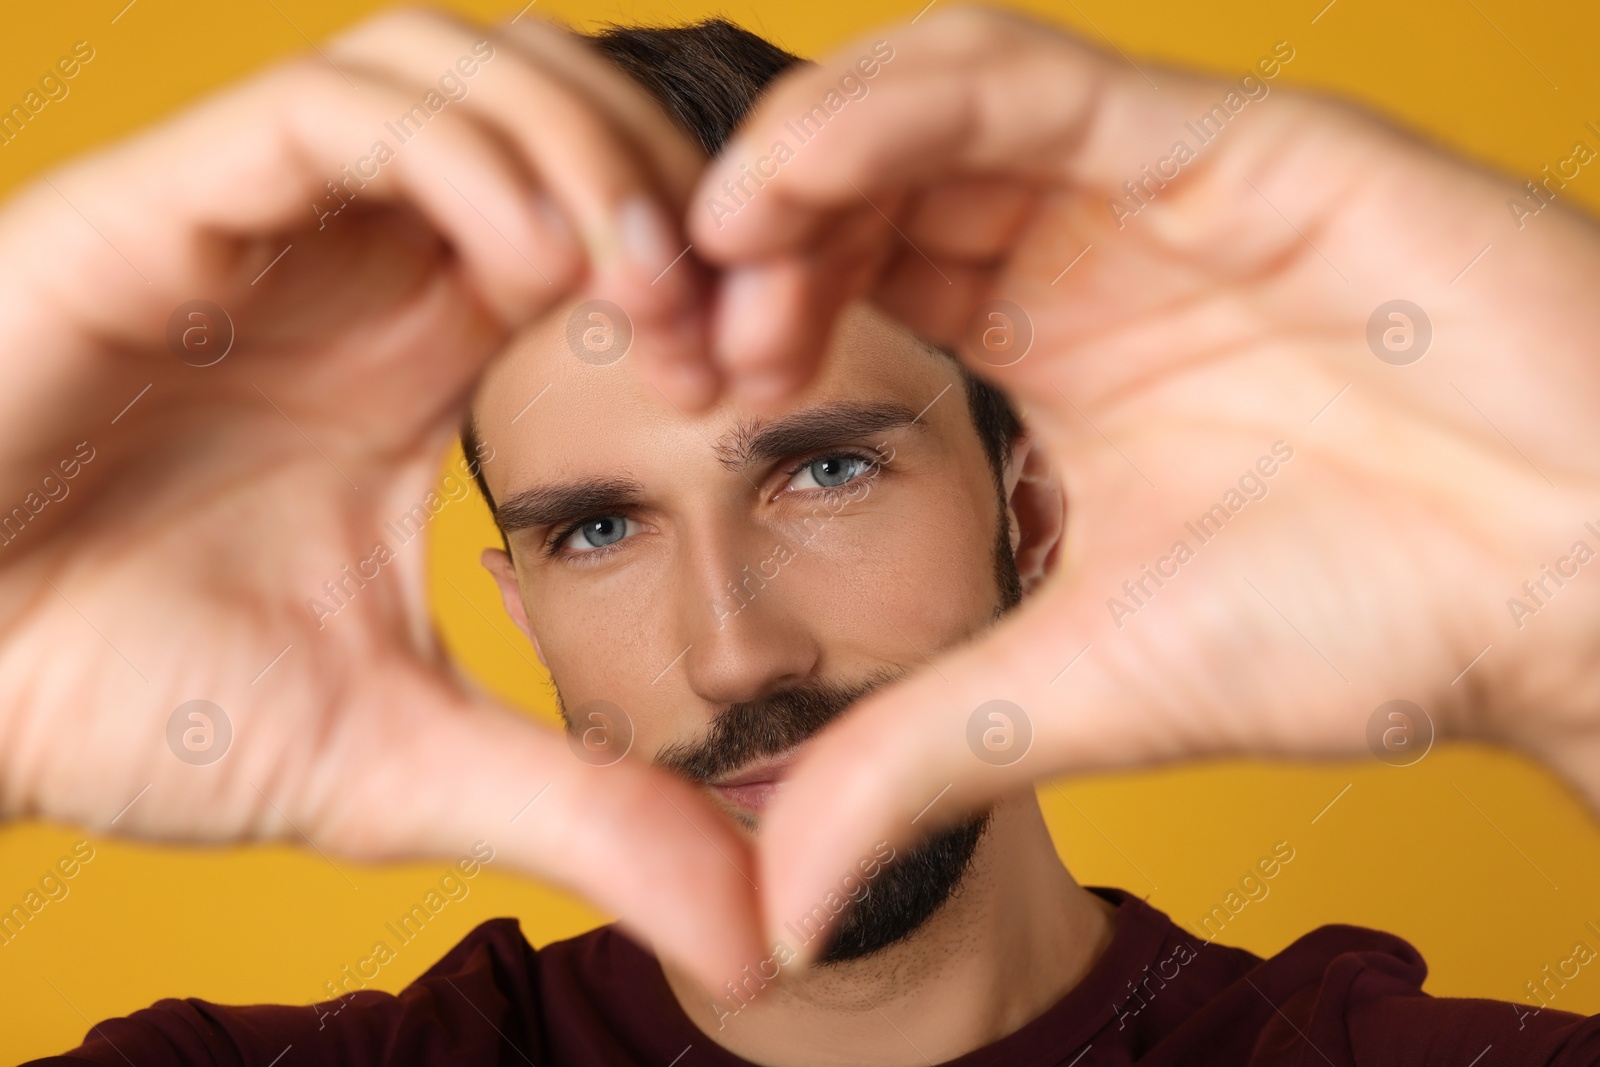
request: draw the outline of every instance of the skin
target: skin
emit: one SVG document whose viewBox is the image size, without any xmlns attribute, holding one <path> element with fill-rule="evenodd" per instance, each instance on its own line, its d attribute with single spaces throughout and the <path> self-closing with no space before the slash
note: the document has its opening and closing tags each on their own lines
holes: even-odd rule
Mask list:
<svg viewBox="0 0 1600 1067">
<path fill-rule="evenodd" d="M 785 80 L 703 177 L 689 225 L 697 250 L 720 267 L 713 349 L 717 369 L 748 402 L 779 405 L 822 364 L 818 343 L 840 307 L 867 296 L 924 336 L 950 343 L 1022 405 L 1074 502 L 1063 564 L 1019 612 L 927 673 L 863 702 L 815 744 L 766 818 L 759 880 L 769 932 L 879 837 L 901 844 L 936 826 L 907 827 L 923 798 L 953 781 L 946 820 L 1029 779 L 1225 754 L 1365 758 L 1369 717 L 1396 697 L 1419 704 L 1442 740 L 1471 737 L 1519 748 L 1562 774 L 1592 807 L 1600 802 L 1600 579 L 1568 558 L 1564 584 L 1546 581 L 1537 616 L 1514 618 L 1508 602 L 1582 541 L 1599 548 L 1600 430 L 1600 365 L 1593 356 L 1600 325 L 1600 233 L 1558 199 L 1520 229 L 1505 204 L 1526 194 L 1521 182 L 1483 173 L 1351 109 L 1278 89 L 1246 108 L 1129 219 L 1107 207 L 1189 133 L 1185 126 L 1238 86 L 1161 70 L 1154 89 L 1125 63 L 1027 19 L 969 8 L 882 31 Z M 865 101 L 848 105 L 735 214 L 719 219 L 705 206 L 882 40 L 894 44 Z M 978 765 L 965 746 L 964 725 L 975 706 L 1000 697 L 1022 706 L 1036 731 L 1027 757 L 1001 770 Z M 1434 326 L 1432 350 L 1409 366 L 1379 361 L 1365 338 L 1375 308 L 1400 295 L 1422 307 Z M 992 366 L 967 338 L 980 303 L 1009 299 L 1032 321 L 1033 350 L 1011 366 Z M 1280 440 L 1295 451 L 1255 501 L 1203 546 L 1185 530 Z M 1136 615 L 1114 615 L 1107 603 L 1185 537 L 1198 554 L 1158 589 L 1148 584 Z"/>
<path fill-rule="evenodd" d="M 19 192 L 0 214 L 0 500 L 10 509 L 84 440 L 97 456 L 0 554 L 0 812 L 187 842 L 308 839 L 329 854 L 372 860 L 454 856 L 482 837 L 513 867 L 583 892 L 713 986 L 770 946 L 769 936 L 882 838 L 899 845 L 1040 776 L 1236 753 L 1304 757 L 1360 755 L 1371 710 L 1397 695 L 1423 704 L 1442 737 L 1480 737 L 1531 753 L 1600 801 L 1600 584 L 1586 572 L 1517 629 L 1505 604 L 1600 516 L 1599 332 L 1600 236 L 1559 200 L 1518 231 L 1504 205 L 1523 190 L 1340 107 L 1275 88 L 1120 230 L 1105 205 L 1228 87 L 1150 67 L 1162 90 L 1058 31 L 1008 15 L 937 7 L 912 26 L 885 29 L 896 57 L 768 187 L 718 229 L 704 202 L 869 50 L 865 41 L 784 80 L 710 168 L 640 91 L 564 35 L 524 17 L 492 64 L 323 231 L 307 205 L 485 31 L 431 14 L 385 15 L 323 46 L 328 56 L 291 61 Z M 628 308 L 644 372 L 688 415 L 711 405 L 724 377 L 754 406 L 780 407 L 814 372 L 838 312 L 865 296 L 927 338 L 957 342 L 981 300 L 999 296 L 1023 306 L 1036 328 L 1033 350 L 1006 369 L 967 357 L 1017 398 L 1074 506 L 1060 565 L 1016 614 L 819 736 L 764 821 L 759 852 L 693 789 L 631 761 L 601 770 L 464 685 L 438 648 L 427 617 L 420 551 L 406 553 L 323 629 L 304 602 L 427 491 L 483 366 L 519 329 L 574 296 L 603 296 Z M 1279 438 L 1297 451 L 1272 488 L 1132 620 L 1115 627 L 1105 603 Z M 164 335 L 174 308 L 199 296 L 227 307 L 239 331 L 234 350 L 206 373 L 175 360 Z M 1377 362 L 1363 338 L 1373 308 L 1399 293 L 1425 307 L 1437 330 L 1434 350 L 1407 368 Z M 1002 770 L 971 758 L 964 725 L 976 705 L 1000 696 L 1026 708 L 1036 730 L 1028 757 Z M 164 742 L 172 710 L 197 696 L 224 705 L 237 727 L 231 749 L 209 769 L 181 763 Z M 544 817 L 507 822 L 545 782 Z M 914 828 L 910 818 L 947 782 L 946 798 Z"/>
<path fill-rule="evenodd" d="M 564 314 L 538 326 L 487 373 L 474 412 L 481 441 L 496 457 L 485 473 L 503 516 L 551 485 L 633 479 L 639 486 L 633 504 L 569 510 L 508 530 L 511 552 L 484 551 L 510 616 L 536 646 L 569 710 L 599 698 L 621 706 L 631 723 L 629 759 L 647 761 L 671 745 L 700 740 L 721 708 L 813 680 L 851 683 L 879 671 L 913 671 L 990 626 L 1000 602 L 992 564 L 998 514 L 992 470 L 973 426 L 955 367 L 876 314 L 859 307 L 844 317 L 825 369 L 781 417 L 764 417 L 732 398 L 690 419 L 622 363 L 597 368 L 575 358 L 566 347 Z M 747 1059 L 766 1064 L 910 1064 L 951 1059 L 1018 1029 L 1075 985 L 1110 939 L 1112 907 L 1076 885 L 1058 860 L 1031 789 L 1002 799 L 961 891 L 912 937 L 868 957 L 783 978 L 742 1007 L 668 962 L 664 970 L 681 1006 L 712 1039 Z M 1007 520 L 1024 590 L 1038 587 L 1058 552 L 1066 502 L 1042 455 L 1022 436 L 1006 473 Z M 723 442 L 842 405 L 878 404 L 925 412 L 915 423 L 862 433 L 831 432 L 802 452 L 783 451 L 735 468 L 718 456 Z M 850 448 L 884 459 L 840 484 L 865 490 L 809 529 L 803 522 L 828 496 L 808 464 Z M 726 585 L 748 562 L 788 558 L 737 612 Z M 572 524 L 601 516 L 626 524 L 596 547 Z M 705 785 L 706 799 L 733 816 L 748 812 Z"/>
<path fill-rule="evenodd" d="M 481 367 L 532 317 L 580 294 L 628 304 L 639 342 L 661 357 L 702 345 L 704 282 L 690 261 L 661 273 L 683 246 L 671 223 L 704 158 L 626 78 L 568 34 L 528 18 L 498 30 L 420 11 L 379 16 L 324 44 L 321 55 L 283 63 L 130 140 L 53 172 L 18 193 L 0 214 L 1 496 L 8 516 L 84 440 L 95 454 L 0 554 L 0 817 L 37 816 L 140 837 L 198 842 L 307 840 L 326 855 L 365 861 L 457 857 L 482 839 L 510 869 L 570 886 L 713 978 L 757 956 L 753 894 L 736 873 L 699 874 L 746 845 L 678 780 L 631 766 L 605 774 L 574 759 L 562 738 L 475 692 L 443 654 L 428 618 L 421 544 L 406 545 L 329 620 L 306 603 L 390 536 L 384 526 L 427 497 Z M 491 33 L 495 53 L 333 219 L 317 219 L 328 189 L 404 113 Z M 223 306 L 236 328 L 233 349 L 212 367 L 190 366 L 169 349 L 165 331 L 175 308 L 199 297 Z M 194 698 L 215 702 L 233 724 L 231 747 L 212 765 L 182 763 L 165 739 L 173 711 Z M 545 786 L 535 811 L 511 820 Z"/>
</svg>

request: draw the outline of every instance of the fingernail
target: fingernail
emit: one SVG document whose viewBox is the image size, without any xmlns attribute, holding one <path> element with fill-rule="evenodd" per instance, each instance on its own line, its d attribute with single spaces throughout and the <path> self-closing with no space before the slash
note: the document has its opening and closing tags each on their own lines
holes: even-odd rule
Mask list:
<svg viewBox="0 0 1600 1067">
<path fill-rule="evenodd" d="M 662 275 L 683 250 L 675 245 L 678 239 L 674 230 L 667 222 L 656 205 L 647 197 L 640 195 L 631 198 L 623 204 L 616 217 L 617 235 L 623 256 L 646 278 L 653 282 Z"/>
</svg>

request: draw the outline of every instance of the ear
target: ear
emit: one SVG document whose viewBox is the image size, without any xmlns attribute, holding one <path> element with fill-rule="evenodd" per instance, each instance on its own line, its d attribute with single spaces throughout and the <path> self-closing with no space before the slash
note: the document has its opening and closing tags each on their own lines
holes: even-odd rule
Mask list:
<svg viewBox="0 0 1600 1067">
<path fill-rule="evenodd" d="M 521 591 L 513 560 L 509 554 L 502 549 L 486 548 L 480 558 L 481 563 L 494 579 L 499 590 L 505 610 L 519 630 L 530 640 L 541 665 L 548 669 L 537 637 L 532 631 L 521 595 Z"/>
<path fill-rule="evenodd" d="M 1024 433 L 1013 439 L 1011 456 L 1003 480 L 1007 503 L 1007 518 L 1010 525 L 1010 539 L 1024 596 L 1031 593 L 1056 566 L 1063 543 L 1067 503 L 1064 491 L 1047 456 L 1031 436 Z"/>
</svg>

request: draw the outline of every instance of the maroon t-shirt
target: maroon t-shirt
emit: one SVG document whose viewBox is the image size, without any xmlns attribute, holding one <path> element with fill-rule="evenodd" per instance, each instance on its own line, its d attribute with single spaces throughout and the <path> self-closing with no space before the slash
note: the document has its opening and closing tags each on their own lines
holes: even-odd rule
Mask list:
<svg viewBox="0 0 1600 1067">
<path fill-rule="evenodd" d="M 1119 907 L 1116 931 L 1106 952 L 1076 987 L 1021 1030 L 949 1063 L 963 1067 L 1109 1067 L 1113 1065 L 1349 1067 L 1353 1065 L 1439 1065 L 1445 1067 L 1600 1064 L 1600 1019 L 1497 1001 L 1434 998 L 1420 992 L 1426 965 L 1410 944 L 1388 934 L 1340 924 L 1318 928 L 1270 959 L 1196 939 L 1149 905 L 1119 890 L 1094 890 Z M 322 1005 L 223 1007 L 195 999 L 167 1001 L 92 1028 L 82 1048 L 38 1063 L 250 1065 L 256 1067 L 477 1064 L 684 1067 L 751 1067 L 700 1032 L 679 1007 L 654 957 L 611 926 L 536 950 L 526 942 L 515 919 L 484 922 L 398 996 L 368 990 Z"/>
</svg>

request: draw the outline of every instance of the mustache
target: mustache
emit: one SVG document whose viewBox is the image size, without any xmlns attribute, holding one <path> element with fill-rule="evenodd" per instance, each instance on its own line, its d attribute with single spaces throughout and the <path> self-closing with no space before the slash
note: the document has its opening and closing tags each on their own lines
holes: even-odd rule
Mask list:
<svg viewBox="0 0 1600 1067">
<path fill-rule="evenodd" d="M 653 762 L 693 782 L 707 783 L 723 777 L 756 759 L 780 753 L 814 736 L 857 701 L 903 676 L 905 671 L 880 667 L 860 682 L 851 684 L 817 681 L 775 692 L 760 700 L 732 703 L 715 717 L 704 737 L 696 741 L 677 742 L 662 749 Z"/>
</svg>

